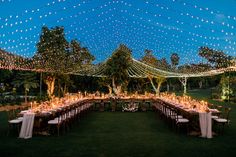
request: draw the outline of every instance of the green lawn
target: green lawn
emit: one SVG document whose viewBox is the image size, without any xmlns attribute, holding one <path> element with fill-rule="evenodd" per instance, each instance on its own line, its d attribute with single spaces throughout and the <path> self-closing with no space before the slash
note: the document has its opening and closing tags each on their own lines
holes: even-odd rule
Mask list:
<svg viewBox="0 0 236 157">
<path fill-rule="evenodd" d="M 232 123 L 229 128 L 226 129 L 224 135 L 218 136 L 211 139 L 204 139 L 197 137 L 174 133 L 176 132 L 169 128 L 167 124 L 162 120 L 153 112 L 138 112 L 134 113 L 110 112 L 92 112 L 82 119 L 79 124 L 75 126 L 67 133 L 59 137 L 54 136 L 46 137 L 35 136 L 31 139 L 27 140 L 19 139 L 15 136 L 6 137 L 7 125 L 6 113 L 0 113 L 0 130 L 1 134 L 0 139 L 0 157 L 16 157 L 20 156 L 25 157 L 32 156 L 51 157 L 55 156 L 68 157 L 81 157 L 86 156 L 91 157 L 95 156 L 102 157 L 129 157 L 133 156 L 137 157 L 146 156 L 153 156 L 157 157 L 164 156 L 182 157 L 186 156 L 191 157 L 202 157 L 215 156 L 213 157 L 234 156 L 236 153 L 236 127 L 235 123 L 236 119 L 236 104 L 223 104 L 233 107 L 230 118 Z M 199 98 L 202 96 L 207 99 L 207 92 L 199 91 L 195 91 L 190 94 Z"/>
</svg>

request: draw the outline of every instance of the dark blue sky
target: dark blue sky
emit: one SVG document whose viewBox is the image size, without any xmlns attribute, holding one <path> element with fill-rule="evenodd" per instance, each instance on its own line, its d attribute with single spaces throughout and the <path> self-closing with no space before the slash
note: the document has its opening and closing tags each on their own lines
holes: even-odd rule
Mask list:
<svg viewBox="0 0 236 157">
<path fill-rule="evenodd" d="M 159 59 L 165 57 L 169 60 L 171 53 L 175 52 L 179 54 L 182 63 L 197 62 L 201 61 L 197 54 L 199 46 L 208 46 L 218 50 L 222 50 L 229 55 L 236 56 L 236 0 L 154 0 L 79 0 L 0 0 L 0 48 L 4 49 L 8 51 L 26 56 L 32 56 L 36 50 L 35 46 L 39 39 L 40 30 L 43 25 L 50 27 L 61 26 L 65 26 L 66 37 L 68 40 L 77 39 L 85 46 L 96 56 L 96 62 L 104 61 L 120 43 L 123 43 L 132 49 L 134 58 L 139 59 L 143 54 L 144 49 L 151 49 Z"/>
</svg>

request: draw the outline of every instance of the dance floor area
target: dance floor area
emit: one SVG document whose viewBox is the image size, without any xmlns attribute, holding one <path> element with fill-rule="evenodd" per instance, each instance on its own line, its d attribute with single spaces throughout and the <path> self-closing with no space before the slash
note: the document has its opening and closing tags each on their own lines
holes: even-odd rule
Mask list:
<svg viewBox="0 0 236 157">
<path fill-rule="evenodd" d="M 236 128 L 233 123 L 228 129 L 227 127 L 223 136 L 218 136 L 212 139 L 206 139 L 177 133 L 172 129 L 159 117 L 157 113 L 151 111 L 145 112 L 137 112 L 133 113 L 129 112 L 96 112 L 92 111 L 84 116 L 77 125 L 75 125 L 67 132 L 58 137 L 56 136 L 36 136 L 29 140 L 16 138 L 14 135 L 6 137 L 7 125 L 6 113 L 1 113 L 0 116 L 1 121 L 0 128 L 1 133 L 0 142 L 0 152 L 1 156 L 15 156 L 26 156 L 63 157 L 86 156 L 92 157 L 95 156 L 101 157 L 112 156 L 124 156 L 134 156 L 138 157 L 145 156 L 173 156 L 177 157 L 192 156 L 221 156 L 234 154 L 236 146 L 236 138 L 235 134 Z M 233 121 L 236 117 L 232 117 Z"/>
</svg>

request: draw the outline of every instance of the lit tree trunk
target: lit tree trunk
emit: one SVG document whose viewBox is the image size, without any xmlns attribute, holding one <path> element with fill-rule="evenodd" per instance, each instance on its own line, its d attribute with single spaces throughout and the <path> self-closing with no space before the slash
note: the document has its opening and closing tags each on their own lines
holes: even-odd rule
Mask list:
<svg viewBox="0 0 236 157">
<path fill-rule="evenodd" d="M 184 96 L 187 92 L 187 77 L 183 77 L 185 78 L 179 78 L 179 79 L 182 84 L 184 88 Z"/>
<path fill-rule="evenodd" d="M 115 82 L 115 78 L 113 76 L 112 78 L 112 87 L 115 95 L 118 95 L 121 91 L 121 86 L 116 86 Z"/>
<path fill-rule="evenodd" d="M 118 86 L 117 86 L 116 90 L 117 88 L 117 93 L 115 94 L 119 95 L 122 91 L 122 86 L 120 85 Z"/>
<path fill-rule="evenodd" d="M 167 83 L 167 90 L 169 93 L 170 88 L 169 83 Z"/>
<path fill-rule="evenodd" d="M 45 82 L 47 86 L 47 93 L 50 99 L 53 95 L 55 86 L 55 80 L 56 80 L 55 76 L 47 76 L 46 80 L 45 81 Z"/>
<path fill-rule="evenodd" d="M 156 94 L 156 95 L 160 95 L 160 89 L 162 84 L 165 80 L 165 78 L 164 77 L 160 77 L 156 78 L 157 82 L 157 87 L 154 85 L 153 80 L 151 77 L 148 77 L 154 90 Z"/>
<path fill-rule="evenodd" d="M 203 84 L 202 80 L 200 80 L 198 84 L 199 84 L 199 88 L 201 89 Z"/>
<path fill-rule="evenodd" d="M 163 82 L 161 81 L 159 81 L 158 84 L 157 89 L 157 93 L 155 94 L 160 95 L 160 88 Z"/>
<path fill-rule="evenodd" d="M 116 94 L 116 90 L 115 79 L 116 78 L 112 77 L 112 88 L 115 94 Z"/>
<path fill-rule="evenodd" d="M 187 87 L 185 83 L 184 85 L 184 94 L 188 93 L 187 92 Z"/>
<path fill-rule="evenodd" d="M 65 83 L 63 88 L 61 87 L 62 96 L 65 96 L 66 92 L 67 94 L 68 89 L 66 84 Z"/>
<path fill-rule="evenodd" d="M 157 89 L 158 90 L 155 86 L 152 78 L 150 77 L 148 77 L 153 88 L 156 94 L 158 93 Z"/>
<path fill-rule="evenodd" d="M 109 95 L 113 94 L 112 93 L 112 87 L 109 85 L 107 85 L 109 91 Z"/>
<path fill-rule="evenodd" d="M 68 88 L 66 84 L 64 85 L 63 96 L 68 92 Z"/>
</svg>

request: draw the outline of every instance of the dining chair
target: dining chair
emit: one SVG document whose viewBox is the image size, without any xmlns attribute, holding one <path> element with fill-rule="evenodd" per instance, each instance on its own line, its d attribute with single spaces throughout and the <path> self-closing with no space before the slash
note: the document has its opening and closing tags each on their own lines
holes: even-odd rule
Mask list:
<svg viewBox="0 0 236 157">
<path fill-rule="evenodd" d="M 66 115 L 66 113 L 64 109 L 62 109 L 62 110 L 56 113 L 56 117 L 53 119 L 48 121 L 49 128 L 49 132 L 51 130 L 51 126 L 55 126 L 57 130 L 57 134 L 58 136 L 60 135 L 60 131 L 61 127 L 65 125 Z"/>
<path fill-rule="evenodd" d="M 176 115 L 175 113 L 175 117 L 176 131 L 179 132 L 181 128 L 181 127 L 186 129 L 188 135 L 189 129 L 189 121 L 190 123 L 189 119 L 186 118 L 182 115 L 180 110 L 176 109 L 175 108 Z"/>
<path fill-rule="evenodd" d="M 224 132 L 224 128 L 225 124 L 228 124 L 228 126 L 230 122 L 229 118 L 229 115 L 231 111 L 231 108 L 227 107 L 224 108 L 224 111 L 223 115 L 222 113 L 220 117 L 214 119 L 214 123 L 218 129 L 219 134 L 220 133 L 223 133 Z"/>
<path fill-rule="evenodd" d="M 9 135 L 11 130 L 12 130 L 12 129 L 17 131 L 18 135 L 19 134 L 21 125 L 23 120 L 23 117 L 19 117 L 17 111 L 15 110 L 11 110 L 7 112 L 8 114 L 8 131 L 7 135 Z"/>
</svg>

